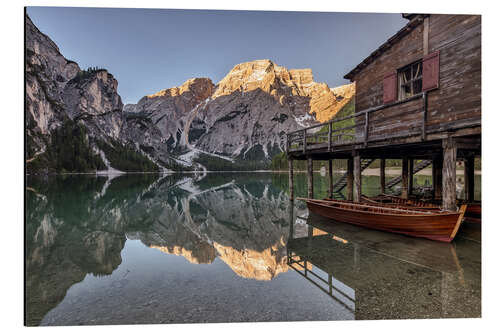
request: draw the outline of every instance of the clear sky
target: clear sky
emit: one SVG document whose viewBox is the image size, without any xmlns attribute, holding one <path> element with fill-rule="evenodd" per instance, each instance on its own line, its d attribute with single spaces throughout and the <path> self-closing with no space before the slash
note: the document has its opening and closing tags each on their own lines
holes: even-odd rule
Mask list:
<svg viewBox="0 0 500 333">
<path fill-rule="evenodd" d="M 178 85 L 193 77 L 208 77 L 216 83 L 226 75 L 235 64 L 258 59 L 270 59 L 279 65 L 290 68 L 311 68 L 316 82 L 326 82 L 331 88 L 349 82 L 342 77 L 379 46 L 406 24 L 400 13 L 382 14 L 319 12 L 289 12 L 139 9 L 47 7 L 28 7 L 28 14 L 38 28 L 56 43 L 65 57 L 76 62 L 84 69 L 91 66 L 103 67 L 109 70 L 119 82 L 118 91 L 125 103 L 135 103 L 145 95 Z"/>
</svg>

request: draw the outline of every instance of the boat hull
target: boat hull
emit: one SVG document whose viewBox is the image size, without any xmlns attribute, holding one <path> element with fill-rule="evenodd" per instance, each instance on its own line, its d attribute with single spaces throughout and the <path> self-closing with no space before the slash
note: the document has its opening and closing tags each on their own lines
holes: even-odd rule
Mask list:
<svg viewBox="0 0 500 333">
<path fill-rule="evenodd" d="M 366 202 L 376 204 L 392 205 L 395 207 L 405 207 L 410 208 L 412 207 L 420 209 L 431 210 L 439 210 L 440 206 L 436 203 L 429 202 L 413 199 L 404 199 L 391 195 L 383 194 L 376 197 L 369 198 L 363 196 L 362 199 Z M 467 203 L 467 208 L 465 214 L 465 218 L 470 222 L 481 223 L 481 203 L 474 202 L 472 203 Z"/>
<path fill-rule="evenodd" d="M 322 204 L 318 201 L 306 200 L 308 208 L 312 213 L 340 222 L 348 223 L 368 228 L 407 235 L 416 237 L 420 237 L 443 242 L 451 242 L 457 231 L 463 217 L 463 212 L 459 212 L 455 213 L 451 212 L 447 213 L 425 214 L 417 215 L 391 214 L 377 213 L 370 211 L 364 211 L 344 208 Z"/>
</svg>

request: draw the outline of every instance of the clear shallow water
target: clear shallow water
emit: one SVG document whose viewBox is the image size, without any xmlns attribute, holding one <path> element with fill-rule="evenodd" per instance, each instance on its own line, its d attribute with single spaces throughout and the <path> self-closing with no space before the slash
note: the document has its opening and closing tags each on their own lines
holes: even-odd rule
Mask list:
<svg viewBox="0 0 500 333">
<path fill-rule="evenodd" d="M 61 177 L 45 180 L 29 178 L 26 199 L 26 307 L 27 325 L 70 325 L 201 322 L 276 321 L 464 317 L 480 317 L 481 283 L 480 230 L 477 225 L 466 224 L 451 245 L 363 229 L 310 216 L 302 203 L 289 204 L 287 174 L 228 174 L 172 175 L 161 178 L 156 175 L 128 175 L 115 178 L 84 176 Z M 378 177 L 364 177 L 364 191 L 369 195 L 378 193 Z M 315 193 L 318 198 L 327 194 L 325 177 L 316 176 Z M 305 196 L 306 180 L 302 173 L 296 176 L 296 196 Z M 416 180 L 424 183 L 428 177 Z"/>
</svg>

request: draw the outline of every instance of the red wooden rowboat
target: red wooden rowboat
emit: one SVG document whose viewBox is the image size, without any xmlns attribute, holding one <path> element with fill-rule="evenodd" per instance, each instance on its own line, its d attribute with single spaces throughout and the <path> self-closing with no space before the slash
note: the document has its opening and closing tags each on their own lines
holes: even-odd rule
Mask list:
<svg viewBox="0 0 500 333">
<path fill-rule="evenodd" d="M 440 210 L 440 206 L 437 202 L 427 201 L 415 199 L 404 199 L 399 197 L 386 194 L 382 194 L 375 197 L 370 197 L 362 196 L 362 201 L 367 203 L 371 203 L 375 205 L 379 204 L 383 204 L 389 206 L 405 208 L 414 208 L 429 210 Z M 467 207 L 464 217 L 470 222 L 481 223 L 481 203 L 476 201 L 477 202 L 472 202 L 456 201 L 460 205 L 467 203 Z"/>
<path fill-rule="evenodd" d="M 362 202 L 369 203 L 375 205 L 383 205 L 388 207 L 403 208 L 411 209 L 415 208 L 425 210 L 431 210 L 440 211 L 441 209 L 439 205 L 431 202 L 413 199 L 405 199 L 398 197 L 385 194 L 380 195 L 375 197 L 369 197 L 362 195 Z"/>
<path fill-rule="evenodd" d="M 357 203 L 335 200 L 320 200 L 301 198 L 296 199 L 306 201 L 309 210 L 314 213 L 337 221 L 353 224 L 369 228 L 417 237 L 421 237 L 444 242 L 451 242 L 455 236 L 463 219 L 467 205 L 462 205 L 459 212 L 452 212 L 428 210 L 415 208 L 407 209 L 402 208 L 386 207 L 382 205 L 373 205 L 365 203 Z"/>
</svg>

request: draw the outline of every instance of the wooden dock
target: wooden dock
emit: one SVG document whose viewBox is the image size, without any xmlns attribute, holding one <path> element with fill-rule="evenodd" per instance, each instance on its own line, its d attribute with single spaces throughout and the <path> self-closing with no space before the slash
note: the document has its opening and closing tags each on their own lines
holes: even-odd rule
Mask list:
<svg viewBox="0 0 500 333">
<path fill-rule="evenodd" d="M 466 200 L 474 201 L 474 158 L 481 155 L 481 21 L 479 16 L 469 15 L 443 15 L 405 14 L 410 22 L 344 77 L 356 83 L 355 107 L 357 111 L 350 115 L 286 134 L 286 151 L 289 162 L 290 176 L 290 194 L 293 201 L 293 160 L 308 160 L 308 197 L 314 198 L 313 180 L 313 161 L 321 160 L 329 161 L 329 187 L 330 195 L 347 187 L 347 200 L 360 201 L 362 192 L 361 183 L 361 171 L 376 159 L 380 159 L 380 186 L 383 193 L 389 184 L 385 183 L 385 159 L 402 159 L 401 197 L 406 198 L 411 195 L 413 187 L 413 174 L 432 163 L 433 171 L 433 195 L 435 199 L 442 199 L 443 209 L 456 211 L 456 161 L 463 161 L 465 166 Z M 331 159 L 347 159 L 347 172 L 337 184 L 333 184 Z M 415 166 L 415 160 L 423 161 Z"/>
</svg>

